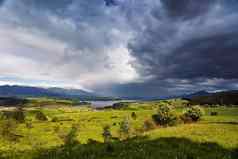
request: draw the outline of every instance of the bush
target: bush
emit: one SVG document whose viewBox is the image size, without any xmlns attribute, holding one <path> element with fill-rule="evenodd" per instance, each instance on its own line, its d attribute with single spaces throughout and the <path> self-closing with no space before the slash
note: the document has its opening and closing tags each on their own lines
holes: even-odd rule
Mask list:
<svg viewBox="0 0 238 159">
<path fill-rule="evenodd" d="M 31 129 L 33 128 L 33 126 L 31 122 L 27 122 L 25 123 L 26 127 L 26 128 Z"/>
<path fill-rule="evenodd" d="M 157 114 L 153 115 L 152 117 L 155 122 L 157 125 L 166 126 L 171 126 L 176 124 L 177 123 L 177 119 L 178 119 L 176 114 L 175 113 L 172 108 L 166 105 L 162 105 L 164 106 L 160 106 L 158 109 L 158 110 Z"/>
<path fill-rule="evenodd" d="M 74 125 L 72 125 L 72 126 L 68 133 L 65 133 L 65 131 L 60 131 L 58 128 L 54 131 L 58 131 L 55 133 L 58 133 L 59 138 L 63 140 L 61 141 L 63 141 L 65 146 L 67 146 L 71 147 L 71 146 L 76 144 L 78 143 L 77 138 L 78 130 L 78 126 Z"/>
<path fill-rule="evenodd" d="M 193 121 L 191 117 L 187 116 L 185 116 L 184 114 L 180 116 L 181 121 L 183 121 L 183 123 L 188 124 L 188 123 L 192 123 Z"/>
<path fill-rule="evenodd" d="M 42 112 L 41 111 L 37 111 L 35 115 L 35 118 L 38 120 L 43 121 L 47 121 L 48 119 L 46 115 Z"/>
<path fill-rule="evenodd" d="M 200 119 L 204 113 L 203 112 L 202 108 L 198 106 L 194 106 L 190 108 L 189 108 L 184 112 L 183 116 L 186 118 L 190 118 L 191 120 L 195 122 L 199 120 L 200 120 Z"/>
<path fill-rule="evenodd" d="M 58 117 L 53 117 L 51 121 L 54 122 L 59 122 L 59 121 Z"/>
<path fill-rule="evenodd" d="M 131 114 L 131 118 L 135 120 L 137 119 L 137 116 L 135 112 L 132 112 Z"/>
<path fill-rule="evenodd" d="M 212 116 L 217 116 L 218 114 L 218 112 L 213 111 L 209 114 Z"/>
<path fill-rule="evenodd" d="M 144 121 L 143 130 L 146 131 L 152 130 L 156 128 L 156 126 L 153 120 L 150 120 L 148 119 Z"/>
</svg>

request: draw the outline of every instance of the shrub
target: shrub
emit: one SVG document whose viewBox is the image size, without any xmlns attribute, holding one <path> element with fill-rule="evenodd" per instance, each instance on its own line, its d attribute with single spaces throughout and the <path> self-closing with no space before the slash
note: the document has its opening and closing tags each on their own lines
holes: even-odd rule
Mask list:
<svg viewBox="0 0 238 159">
<path fill-rule="evenodd" d="M 67 135 L 65 136 L 64 141 L 65 145 L 72 145 L 79 142 L 77 140 L 76 137 L 77 139 L 78 128 L 74 126 L 72 126 L 71 129 Z"/>
<path fill-rule="evenodd" d="M 110 142 L 112 136 L 110 130 L 110 125 L 109 127 L 108 125 L 104 127 L 103 130 L 102 137 L 103 135 L 104 141 L 106 143 Z"/>
<path fill-rule="evenodd" d="M 188 123 L 192 123 L 193 121 L 191 117 L 187 116 L 185 116 L 184 114 L 180 116 L 181 121 L 184 121 L 182 122 L 187 124 Z"/>
<path fill-rule="evenodd" d="M 135 112 L 132 112 L 131 114 L 131 118 L 135 120 L 137 119 L 137 116 Z"/>
<path fill-rule="evenodd" d="M 152 117 L 156 124 L 158 125 L 167 126 L 171 126 L 176 124 L 177 122 L 177 118 L 178 120 L 177 116 L 171 107 L 166 105 L 162 105 L 164 106 L 160 106 L 158 109 L 158 110 L 157 114 L 153 115 Z"/>
<path fill-rule="evenodd" d="M 61 141 L 63 141 L 65 146 L 67 146 L 71 147 L 73 145 L 78 143 L 77 138 L 78 131 L 78 127 L 76 125 L 72 125 L 72 126 L 67 134 L 66 132 L 65 134 L 65 131 L 61 131 L 58 129 L 54 130 L 57 131 L 59 138 L 63 140 Z"/>
<path fill-rule="evenodd" d="M 218 112 L 213 111 L 209 114 L 212 116 L 217 116 L 218 114 Z"/>
<path fill-rule="evenodd" d="M 151 120 L 147 119 L 146 121 L 145 119 L 143 126 L 143 130 L 146 131 L 152 130 L 156 128 L 156 126 L 153 120 Z"/>
<path fill-rule="evenodd" d="M 46 115 L 42 112 L 41 111 L 37 111 L 35 115 L 35 118 L 38 120 L 43 121 L 47 121 L 48 119 Z"/>
<path fill-rule="evenodd" d="M 25 123 L 26 127 L 26 128 L 31 129 L 33 128 L 33 126 L 31 122 L 27 122 Z"/>
<path fill-rule="evenodd" d="M 59 121 L 58 117 L 53 117 L 51 121 L 54 122 L 59 122 Z"/>
<path fill-rule="evenodd" d="M 183 116 L 186 118 L 190 118 L 191 120 L 195 122 L 199 120 L 200 120 L 200 119 L 204 113 L 203 112 L 202 108 L 198 106 L 194 106 L 190 108 L 189 108 L 184 112 Z"/>
</svg>

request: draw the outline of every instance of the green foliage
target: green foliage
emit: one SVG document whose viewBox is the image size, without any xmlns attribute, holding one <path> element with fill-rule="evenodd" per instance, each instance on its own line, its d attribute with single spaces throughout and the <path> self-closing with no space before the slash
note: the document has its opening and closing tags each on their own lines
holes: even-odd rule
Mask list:
<svg viewBox="0 0 238 159">
<path fill-rule="evenodd" d="M 143 130 L 146 131 L 152 130 L 156 128 L 156 125 L 153 120 L 149 119 L 147 119 L 146 121 L 145 119 L 143 126 Z"/>
<path fill-rule="evenodd" d="M 36 111 L 35 118 L 40 121 L 47 121 L 48 119 L 46 115 L 41 111 Z"/>
<path fill-rule="evenodd" d="M 131 118 L 135 120 L 137 119 L 137 116 L 135 112 L 132 112 L 131 114 Z"/>
<path fill-rule="evenodd" d="M 53 117 L 51 121 L 54 122 L 59 122 L 59 121 L 58 117 Z"/>
<path fill-rule="evenodd" d="M 27 107 L 38 107 L 53 106 L 70 106 L 74 105 L 74 101 L 72 100 L 55 99 L 53 98 L 29 98 L 26 100 L 30 101 L 26 104 L 24 105 Z"/>
<path fill-rule="evenodd" d="M 42 108 L 41 111 L 50 119 L 57 117 L 60 121 L 50 122 L 43 122 L 35 121 L 35 112 L 39 110 L 38 108 L 24 108 L 24 112 L 26 116 L 25 123 L 19 123 L 14 119 L 18 127 L 12 130 L 14 138 L 18 136 L 17 142 L 11 142 L 0 135 L 0 157 L 11 159 L 15 158 L 20 159 L 74 159 L 78 158 L 83 159 L 120 159 L 124 158 L 137 159 L 157 159 L 158 157 L 164 159 L 187 159 L 191 158 L 200 159 L 237 159 L 237 153 L 233 155 L 233 150 L 237 149 L 238 141 L 238 107 L 223 107 L 213 108 L 207 107 L 203 109 L 206 111 L 202 121 L 197 121 L 200 123 L 183 124 L 172 127 L 163 127 L 146 132 L 142 130 L 145 119 L 152 121 L 151 117 L 159 107 L 158 105 L 152 109 L 150 106 L 156 106 L 152 103 L 158 103 L 161 101 L 149 101 L 151 102 L 131 103 L 130 106 L 136 109 L 118 110 L 111 109 L 96 111 L 82 111 L 79 107 Z M 126 140 L 119 141 L 120 134 L 118 134 L 122 120 L 126 120 L 129 124 L 129 130 L 130 137 Z M 110 143 L 103 143 L 102 129 L 102 125 L 111 125 L 110 132 L 112 136 Z M 80 131 L 78 131 L 72 142 L 71 136 L 75 135 L 69 135 L 72 129 L 72 125 L 76 127 L 75 123 L 80 124 Z M 184 108 L 179 108 L 175 106 L 173 110 L 177 114 L 183 114 Z M 132 120 L 131 115 L 134 111 L 137 116 L 137 120 Z M 218 112 L 219 116 L 211 116 L 210 111 Z M 28 129 L 27 123 L 31 123 L 34 127 Z M 133 137 L 138 129 L 137 137 Z M 66 140 L 67 136 L 71 139 Z M 16 157 L 11 156 L 15 153 Z M 123 139 L 127 138 L 125 137 L 123 133 Z M 123 119 L 127 116 L 129 118 Z"/>
<path fill-rule="evenodd" d="M 176 114 L 173 109 L 170 106 L 166 105 L 162 105 L 164 106 L 160 106 L 157 111 L 157 114 L 153 115 L 152 117 L 156 124 L 163 126 L 170 126 L 175 125 L 178 119 Z"/>
<path fill-rule="evenodd" d="M 29 121 L 25 123 L 27 129 L 32 129 L 33 128 L 33 124 Z"/>
<path fill-rule="evenodd" d="M 218 112 L 214 111 L 213 111 L 209 114 L 212 116 L 217 116 L 218 114 Z"/>
<path fill-rule="evenodd" d="M 195 122 L 199 120 L 200 120 L 200 119 L 204 113 L 203 109 L 199 106 L 194 106 L 190 108 L 189 108 L 185 111 L 183 115 L 185 118 L 189 118 L 193 121 Z"/>
<path fill-rule="evenodd" d="M 65 151 L 63 151 L 57 147 L 53 149 L 46 151 L 41 151 L 38 155 L 36 159 L 237 159 L 237 152 L 225 148 L 216 143 L 207 142 L 205 143 L 201 143 L 184 138 L 168 137 L 164 137 L 156 139 L 149 139 L 145 137 L 139 137 L 124 141 L 111 143 L 111 147 L 113 147 L 113 151 L 103 151 L 106 145 L 97 143 L 92 144 L 88 144 L 75 146 L 71 154 L 66 155 Z"/>
<path fill-rule="evenodd" d="M 60 139 L 63 141 L 64 145 L 69 146 L 69 147 L 78 143 L 77 137 L 79 129 L 77 125 L 72 125 L 69 131 L 67 132 L 69 133 L 65 133 L 64 129 L 63 131 L 56 128 L 55 130 L 58 131 L 57 133 Z"/>
</svg>

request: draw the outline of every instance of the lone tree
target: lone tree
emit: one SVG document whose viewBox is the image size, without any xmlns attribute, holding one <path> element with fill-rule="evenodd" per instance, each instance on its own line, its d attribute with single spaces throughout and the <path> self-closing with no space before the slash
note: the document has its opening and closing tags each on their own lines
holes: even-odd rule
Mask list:
<svg viewBox="0 0 238 159">
<path fill-rule="evenodd" d="M 131 115 L 132 119 L 136 120 L 137 118 L 137 116 L 135 112 L 132 112 Z"/>
</svg>

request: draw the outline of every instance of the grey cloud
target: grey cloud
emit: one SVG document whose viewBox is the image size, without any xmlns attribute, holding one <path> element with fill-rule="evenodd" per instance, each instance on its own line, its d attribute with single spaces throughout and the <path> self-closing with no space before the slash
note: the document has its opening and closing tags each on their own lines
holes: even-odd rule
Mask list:
<svg viewBox="0 0 238 159">
<path fill-rule="evenodd" d="M 0 0 L 0 7 L 4 2 L 6 0 Z"/>
<path fill-rule="evenodd" d="M 160 96 L 173 95 L 203 88 L 211 90 L 236 88 L 238 76 L 236 60 L 238 59 L 238 25 L 237 21 L 238 15 L 238 2 L 234 0 L 162 0 L 92 0 L 88 1 L 82 0 L 21 0 L 6 0 L 1 8 L 0 26 L 6 26 L 13 29 L 18 33 L 23 32 L 25 37 L 21 34 L 13 40 L 20 48 L 21 53 L 13 51 L 14 56 L 23 57 L 35 63 L 42 61 L 49 68 L 58 67 L 49 71 L 43 70 L 42 74 L 52 74 L 56 72 L 69 80 L 89 79 L 85 86 L 91 89 L 108 94 L 138 96 Z M 135 71 L 140 76 L 121 85 L 121 79 L 130 77 Z M 45 40 L 49 43 L 54 43 L 52 47 L 46 46 Z M 96 81 L 100 85 L 87 85 Z M 125 64 L 121 64 L 126 55 Z"/>
<path fill-rule="evenodd" d="M 173 0 L 161 0 L 165 9 L 165 11 L 168 15 L 170 17 L 175 18 L 182 19 L 182 20 L 196 17 L 204 14 L 209 11 L 214 4 L 215 2 L 216 4 L 217 0 L 201 0 L 197 1 L 193 0 L 181 0 L 177 1 Z"/>
<path fill-rule="evenodd" d="M 204 20 L 200 22 L 200 18 L 196 19 L 186 20 L 182 22 L 172 22 L 165 20 L 161 22 L 159 18 L 151 25 L 147 25 L 147 28 L 132 41 L 129 46 L 134 56 L 144 65 L 148 65 L 149 70 L 144 70 L 145 72 L 149 71 L 150 74 L 154 74 L 162 78 L 174 78 L 179 77 L 183 78 L 185 77 L 189 78 L 202 76 L 209 77 L 217 77 L 236 78 L 237 73 L 234 68 L 235 63 L 235 59 L 237 59 L 237 49 L 236 45 L 238 40 L 237 37 L 238 30 L 236 29 L 238 24 L 233 22 L 238 15 L 231 14 L 230 16 L 234 16 L 233 20 L 229 20 L 229 15 L 216 17 L 210 17 L 206 15 L 203 16 Z M 220 19 L 223 19 L 217 24 L 213 24 Z M 198 67 L 202 67 L 199 72 Z M 204 72 L 205 73 L 201 74 L 203 68 Z M 208 68 L 205 71 L 204 68 Z M 220 29 L 215 29 L 220 27 Z"/>
<path fill-rule="evenodd" d="M 128 31 L 128 26 L 124 21 L 124 17 L 120 17 L 119 10 L 106 6 L 103 0 L 96 0 L 88 1 L 80 0 L 66 1 L 66 0 L 50 2 L 46 1 L 31 1 L 25 0 L 21 1 L 15 0 L 9 0 L 4 5 L 1 14 L 6 16 L 0 17 L 0 27 L 14 30 L 9 38 L 12 44 L 17 43 L 10 50 L 14 57 L 27 59 L 38 65 L 42 64 L 42 74 L 49 74 L 56 78 L 58 76 L 65 79 L 74 81 L 84 81 L 83 83 L 87 85 L 93 85 L 107 82 L 110 83 L 128 81 L 132 76 L 124 76 L 125 72 L 129 71 L 130 74 L 133 70 L 128 62 L 130 59 L 126 47 L 127 40 L 129 36 Z M 120 63 L 115 60 L 116 56 L 122 57 Z M 110 52 L 115 52 L 119 55 L 114 55 Z M 114 66 L 109 68 L 109 65 Z"/>
<path fill-rule="evenodd" d="M 106 6 L 116 6 L 117 4 L 115 0 L 104 0 Z"/>
<path fill-rule="evenodd" d="M 159 90 L 176 90 L 175 92 L 179 93 L 179 90 L 189 91 L 203 88 L 213 90 L 218 89 L 235 88 L 234 85 L 238 78 L 237 74 L 238 44 L 238 24 L 236 20 L 238 17 L 237 7 L 238 5 L 237 1 L 225 1 L 221 0 L 207 1 L 196 1 L 184 0 L 180 1 L 166 0 L 162 0 L 162 6 L 158 6 L 151 8 L 150 15 L 144 28 L 128 45 L 132 54 L 140 64 L 135 65 L 141 76 L 149 76 L 153 77 L 152 79 L 143 84 L 145 89 L 150 88 L 152 93 L 154 88 L 159 88 Z M 209 79 L 222 79 L 226 82 L 203 86 L 202 83 Z M 191 82 L 190 85 L 180 85 L 179 80 L 187 80 Z M 164 82 L 170 79 L 174 79 L 174 81 L 169 85 Z M 152 84 L 156 81 L 157 84 Z M 163 86 L 157 86 L 161 84 Z"/>
</svg>

